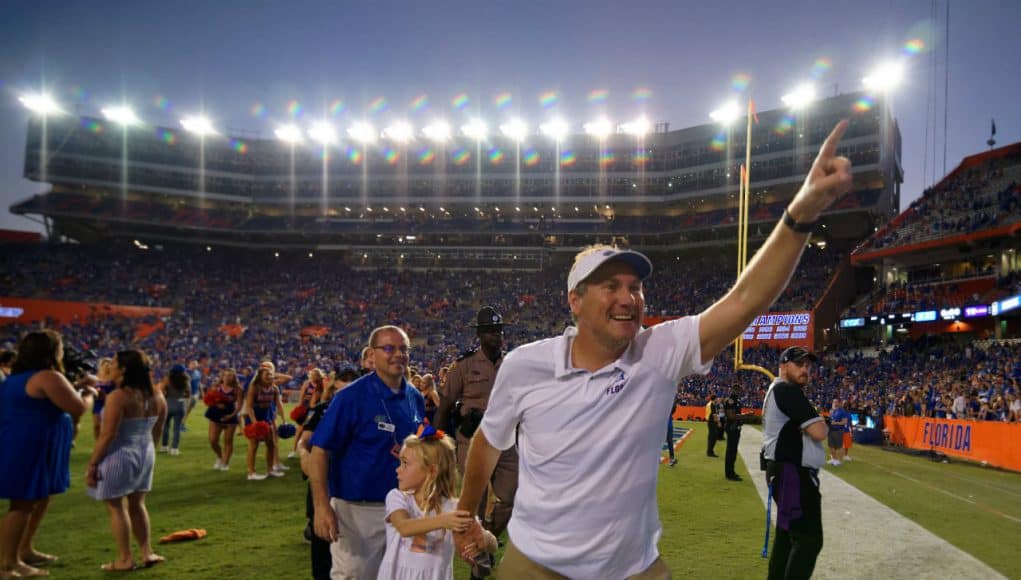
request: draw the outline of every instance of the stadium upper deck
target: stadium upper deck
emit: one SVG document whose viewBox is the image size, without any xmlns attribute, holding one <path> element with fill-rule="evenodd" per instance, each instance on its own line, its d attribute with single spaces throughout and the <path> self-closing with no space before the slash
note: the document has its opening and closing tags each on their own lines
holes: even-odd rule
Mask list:
<svg viewBox="0 0 1021 580">
<path fill-rule="evenodd" d="M 24 173 L 28 179 L 52 184 L 51 190 L 12 206 L 13 213 L 43 215 L 56 233 L 79 239 L 111 236 L 157 240 L 360 250 L 383 247 L 403 249 L 469 247 L 557 248 L 623 238 L 633 245 L 649 248 L 733 241 L 737 219 L 736 193 L 745 142 L 740 119 L 728 133 L 718 125 L 703 125 L 672 132 L 660 125 L 655 132 L 637 136 L 618 132 L 600 139 L 584 134 L 569 135 L 557 143 L 543 135 L 529 135 L 518 141 L 496 136 L 478 140 L 460 136 L 440 145 L 422 138 L 402 144 L 382 138 L 371 143 L 351 141 L 325 147 L 263 139 L 215 136 L 200 138 L 181 130 L 147 126 L 122 127 L 91 117 L 53 117 L 29 124 Z M 775 221 L 798 188 L 822 140 L 840 117 L 852 119 L 840 151 L 854 162 L 857 191 L 829 211 L 827 235 L 859 241 L 892 216 L 899 204 L 900 134 L 885 102 L 854 93 L 818 101 L 797 117 L 785 110 L 762 111 L 752 139 L 752 237 L 757 236 L 755 224 Z"/>
</svg>

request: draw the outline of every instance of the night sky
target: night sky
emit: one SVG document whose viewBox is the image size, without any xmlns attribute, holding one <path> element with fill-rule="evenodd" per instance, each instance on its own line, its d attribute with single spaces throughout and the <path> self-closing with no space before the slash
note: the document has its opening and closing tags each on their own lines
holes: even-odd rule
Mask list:
<svg viewBox="0 0 1021 580">
<path fill-rule="evenodd" d="M 945 172 L 952 170 L 964 156 L 984 151 L 994 117 L 999 146 L 1021 141 L 1021 51 L 1017 43 L 1021 1 L 952 1 L 950 12 L 948 107 L 944 98 L 946 66 L 946 0 L 827 2 L 691 2 L 650 0 L 642 2 L 518 1 L 356 2 L 324 1 L 110 1 L 70 2 L 6 0 L 0 3 L 0 214 L 0 228 L 42 230 L 38 224 L 9 214 L 6 207 L 45 188 L 22 178 L 27 114 L 17 97 L 44 87 L 68 110 L 94 115 L 109 104 L 129 103 L 146 123 L 178 127 L 179 118 L 204 110 L 222 134 L 242 130 L 270 138 L 275 127 L 293 119 L 304 128 L 325 116 L 342 130 L 363 117 L 380 127 L 397 118 L 409 119 L 418 127 L 440 116 L 458 128 L 469 116 L 480 115 L 492 126 L 518 115 L 534 127 L 558 113 L 576 130 L 602 112 L 619 122 L 644 113 L 652 122 L 667 121 L 673 130 L 709 122 L 708 113 L 733 95 L 755 98 L 760 110 L 782 107 L 780 97 L 801 82 L 813 80 L 822 96 L 861 89 L 861 78 L 883 60 L 903 59 L 907 76 L 892 103 L 903 134 L 904 183 L 902 201 L 905 206 Z M 944 134 L 944 109 L 949 117 L 949 131 Z"/>
</svg>

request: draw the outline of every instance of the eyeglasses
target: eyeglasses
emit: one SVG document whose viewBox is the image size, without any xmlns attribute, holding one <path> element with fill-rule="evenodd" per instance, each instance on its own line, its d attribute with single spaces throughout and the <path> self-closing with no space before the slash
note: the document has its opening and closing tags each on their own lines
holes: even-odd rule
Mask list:
<svg viewBox="0 0 1021 580">
<path fill-rule="evenodd" d="M 399 345 L 391 345 L 387 344 L 389 345 L 375 346 L 371 348 L 376 349 L 383 350 L 386 355 L 390 356 L 394 355 L 398 351 L 402 354 L 408 354 L 409 350 L 409 346 L 405 344 Z"/>
</svg>

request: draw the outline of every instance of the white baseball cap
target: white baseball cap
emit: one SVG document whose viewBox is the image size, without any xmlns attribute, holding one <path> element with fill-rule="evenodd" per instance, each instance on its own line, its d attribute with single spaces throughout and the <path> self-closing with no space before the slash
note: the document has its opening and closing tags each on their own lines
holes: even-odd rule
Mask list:
<svg viewBox="0 0 1021 580">
<path fill-rule="evenodd" d="M 573 290 L 603 264 L 611 260 L 620 260 L 631 266 L 635 271 L 640 280 L 644 280 L 651 274 L 653 269 L 651 261 L 643 254 L 637 251 L 612 248 L 606 248 L 588 254 L 574 264 L 569 273 L 567 286 L 569 292 Z"/>
</svg>

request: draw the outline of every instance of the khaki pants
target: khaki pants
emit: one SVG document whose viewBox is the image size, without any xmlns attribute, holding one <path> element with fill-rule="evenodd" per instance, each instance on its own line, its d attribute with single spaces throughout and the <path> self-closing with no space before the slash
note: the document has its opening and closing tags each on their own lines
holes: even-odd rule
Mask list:
<svg viewBox="0 0 1021 580">
<path fill-rule="evenodd" d="M 518 550 L 512 542 L 508 541 L 504 554 L 496 570 L 496 578 L 503 580 L 514 580 L 526 578 L 530 580 L 566 580 L 568 578 L 532 561 Z M 670 570 L 660 556 L 645 570 L 637 574 L 628 577 L 628 580 L 668 580 L 672 577 Z"/>
<path fill-rule="evenodd" d="M 383 503 L 365 503 L 349 502 L 336 498 L 331 498 L 330 503 L 336 515 L 338 530 L 338 539 L 329 546 L 332 559 L 331 580 L 357 580 L 376 578 L 386 547 L 385 522 L 385 507 Z"/>
<path fill-rule="evenodd" d="M 516 447 L 512 447 L 502 452 L 491 476 L 492 491 L 498 500 L 493 507 L 491 519 L 485 527 L 498 537 L 506 528 L 511 516 L 518 483 L 518 466 L 519 459 Z M 456 433 L 458 466 L 463 475 L 470 439 L 465 437 L 460 433 Z M 487 499 L 484 495 L 479 507 L 479 516 L 485 520 L 485 516 L 487 509 Z"/>
</svg>

